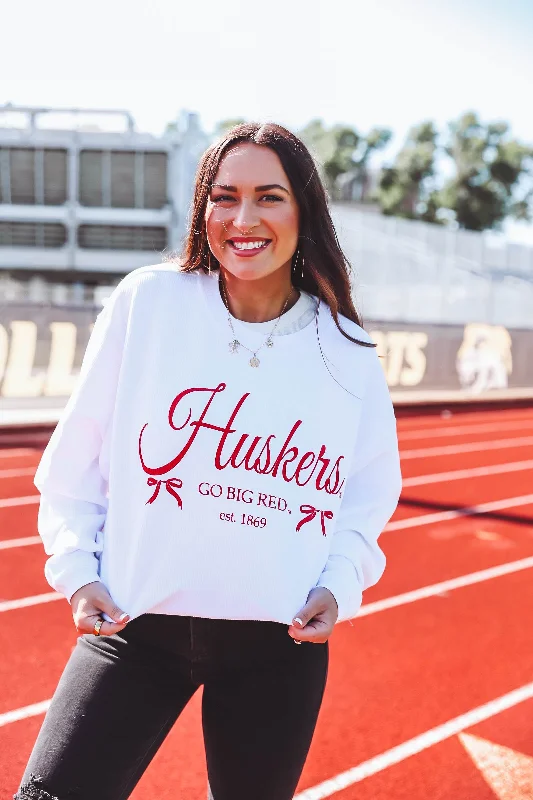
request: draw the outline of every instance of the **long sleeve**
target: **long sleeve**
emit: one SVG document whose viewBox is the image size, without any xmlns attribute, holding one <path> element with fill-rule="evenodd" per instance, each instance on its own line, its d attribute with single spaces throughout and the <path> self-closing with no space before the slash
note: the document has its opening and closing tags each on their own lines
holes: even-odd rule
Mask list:
<svg viewBox="0 0 533 800">
<path fill-rule="evenodd" d="M 102 531 L 108 504 L 106 470 L 102 468 L 102 443 L 112 417 L 124 343 L 125 315 L 123 306 L 124 294 L 123 283 L 117 287 L 96 319 L 84 356 L 77 384 L 42 456 L 34 481 L 41 494 L 38 518 L 38 530 L 48 557 L 45 567 L 45 575 L 49 584 L 69 600 L 77 589 L 99 579 L 98 556 L 102 549 Z"/>
<path fill-rule="evenodd" d="M 362 401 L 361 417 L 351 472 L 345 485 L 339 513 L 331 543 L 329 558 L 317 584 L 330 590 L 336 599 L 339 610 L 338 622 L 354 617 L 360 608 L 363 591 L 381 578 L 385 567 L 385 557 L 376 540 L 396 508 L 401 490 L 401 477 L 395 417 L 385 377 L 376 352 L 368 352 L 370 359 L 366 391 Z"/>
</svg>

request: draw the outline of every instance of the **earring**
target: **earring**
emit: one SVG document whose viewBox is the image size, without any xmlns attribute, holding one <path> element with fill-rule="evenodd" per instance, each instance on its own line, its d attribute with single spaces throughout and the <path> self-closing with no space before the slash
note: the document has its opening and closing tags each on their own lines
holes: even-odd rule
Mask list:
<svg viewBox="0 0 533 800">
<path fill-rule="evenodd" d="M 293 267 L 292 267 L 294 275 L 295 276 L 296 276 L 297 270 L 298 260 L 300 257 L 300 253 L 299 246 L 296 251 L 293 263 Z M 304 274 L 304 262 L 303 253 L 301 256 L 301 277 L 303 280 Z"/>
</svg>

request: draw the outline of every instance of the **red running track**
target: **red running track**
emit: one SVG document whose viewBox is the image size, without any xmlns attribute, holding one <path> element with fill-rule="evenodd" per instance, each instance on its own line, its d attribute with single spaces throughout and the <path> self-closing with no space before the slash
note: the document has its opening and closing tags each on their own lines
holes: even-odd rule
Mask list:
<svg viewBox="0 0 533 800">
<path fill-rule="evenodd" d="M 530 620 L 533 592 L 533 409 L 513 408 L 503 410 L 459 413 L 441 418 L 430 413 L 398 419 L 405 487 L 399 508 L 381 540 L 389 565 L 380 583 L 365 593 L 363 614 L 355 621 L 338 625 L 332 637 L 330 675 L 317 730 L 298 791 L 301 800 L 408 800 L 522 800 L 533 797 L 533 652 Z M 31 479 L 41 451 L 32 448 L 0 450 L 0 548 L 0 599 L 0 752 L 0 800 L 11 799 L 42 720 L 42 712 L 23 718 L 23 708 L 49 699 L 76 638 L 67 603 L 54 601 L 5 610 L 5 602 L 51 593 L 43 577 L 44 554 L 40 545 L 15 546 L 18 540 L 36 535 L 37 504 L 4 505 L 37 494 Z M 206 800 L 206 778 L 199 712 L 201 696 L 199 691 L 182 715 L 133 794 L 133 800 L 168 799 Z M 428 589 L 428 597 L 400 595 L 464 576 L 464 580 Z M 445 518 L 447 513 L 474 506 L 482 513 Z M 398 597 L 396 607 L 381 608 L 376 602 Z"/>
</svg>

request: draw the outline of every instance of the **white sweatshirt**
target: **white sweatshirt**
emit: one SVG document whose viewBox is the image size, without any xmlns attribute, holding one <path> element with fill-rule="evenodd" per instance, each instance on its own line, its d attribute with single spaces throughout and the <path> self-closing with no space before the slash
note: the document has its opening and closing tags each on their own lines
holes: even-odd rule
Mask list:
<svg viewBox="0 0 533 800">
<path fill-rule="evenodd" d="M 148 611 L 213 618 L 267 620 L 290 624 L 314 586 L 328 587 L 337 601 L 340 621 L 357 615 L 363 590 L 380 579 L 386 562 L 377 538 L 397 505 L 401 484 L 395 420 L 386 382 L 376 351 L 350 342 L 339 333 L 327 306 L 320 302 L 317 318 L 300 298 L 308 324 L 296 324 L 280 326 L 272 347 L 261 347 L 258 368 L 250 367 L 251 353 L 241 347 L 230 353 L 232 335 L 218 287 L 218 274 L 180 274 L 173 263 L 136 269 L 121 281 L 95 322 L 78 381 L 39 465 L 34 481 L 41 494 L 38 525 L 49 558 L 44 571 L 50 585 L 69 599 L 79 587 L 101 579 L 117 604 L 133 618 Z M 254 350 L 263 342 L 274 323 L 250 324 L 233 321 L 237 338 Z M 351 335 L 369 341 L 367 333 L 342 316 L 341 324 Z"/>
</svg>

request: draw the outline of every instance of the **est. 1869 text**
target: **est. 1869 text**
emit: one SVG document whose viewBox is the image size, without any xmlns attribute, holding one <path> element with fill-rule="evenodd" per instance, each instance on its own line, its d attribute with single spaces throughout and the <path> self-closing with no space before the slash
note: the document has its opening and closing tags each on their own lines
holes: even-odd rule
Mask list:
<svg viewBox="0 0 533 800">
<path fill-rule="evenodd" d="M 264 528 L 267 524 L 267 519 L 264 517 L 257 517 L 253 515 L 248 515 L 244 513 L 237 515 L 233 512 L 229 513 L 221 512 L 219 516 L 222 521 L 233 522 L 233 523 L 237 522 L 243 525 L 252 526 L 256 528 Z"/>
</svg>

